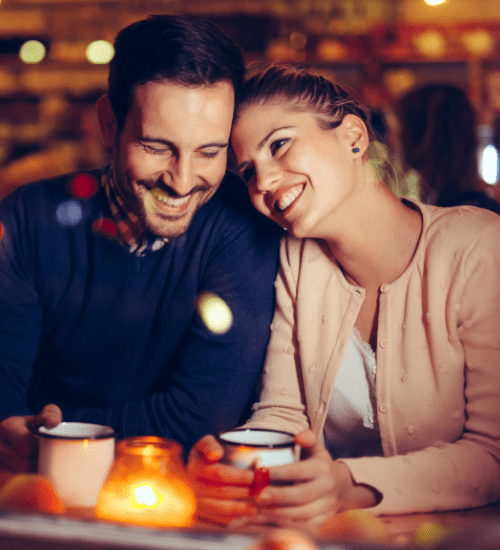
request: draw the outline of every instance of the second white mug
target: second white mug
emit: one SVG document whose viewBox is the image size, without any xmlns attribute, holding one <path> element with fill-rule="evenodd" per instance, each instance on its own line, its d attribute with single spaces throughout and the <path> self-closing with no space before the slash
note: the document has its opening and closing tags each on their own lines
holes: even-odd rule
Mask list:
<svg viewBox="0 0 500 550">
<path fill-rule="evenodd" d="M 265 468 L 292 463 L 298 460 L 299 447 L 295 443 L 293 434 L 279 431 L 255 429 L 236 429 L 219 434 L 218 439 L 224 449 L 224 455 L 223 462 L 240 469 L 255 468 Z"/>
</svg>

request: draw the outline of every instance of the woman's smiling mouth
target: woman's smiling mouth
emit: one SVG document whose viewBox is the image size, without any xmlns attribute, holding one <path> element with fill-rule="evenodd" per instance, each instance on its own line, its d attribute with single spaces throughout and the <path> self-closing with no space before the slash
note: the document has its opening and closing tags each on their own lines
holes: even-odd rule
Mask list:
<svg viewBox="0 0 500 550">
<path fill-rule="evenodd" d="M 277 192 L 274 205 L 277 210 L 282 213 L 289 208 L 302 194 L 305 188 L 305 183 L 300 185 L 285 189 Z"/>
</svg>

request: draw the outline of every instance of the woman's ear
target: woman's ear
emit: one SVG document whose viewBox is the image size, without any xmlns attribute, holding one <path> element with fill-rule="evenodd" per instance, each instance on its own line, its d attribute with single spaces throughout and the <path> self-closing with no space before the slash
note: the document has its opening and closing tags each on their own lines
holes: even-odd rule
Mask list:
<svg viewBox="0 0 500 550">
<path fill-rule="evenodd" d="M 108 95 L 103 95 L 96 101 L 96 108 L 102 141 L 106 147 L 111 148 L 113 147 L 116 134 L 116 120 L 114 114 Z"/>
<path fill-rule="evenodd" d="M 342 134 L 347 141 L 347 143 L 355 156 L 362 157 L 368 148 L 370 140 L 369 137 L 368 130 L 365 123 L 357 116 L 353 114 L 346 114 L 341 124 Z"/>
</svg>

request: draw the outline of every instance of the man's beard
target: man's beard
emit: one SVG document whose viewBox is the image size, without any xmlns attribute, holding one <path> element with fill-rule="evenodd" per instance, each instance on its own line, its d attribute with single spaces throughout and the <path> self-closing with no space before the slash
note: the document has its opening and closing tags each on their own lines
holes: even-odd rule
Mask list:
<svg viewBox="0 0 500 550">
<path fill-rule="evenodd" d="M 206 192 L 204 198 L 194 211 L 188 210 L 178 215 L 171 215 L 156 211 L 148 215 L 145 205 L 148 195 L 153 188 L 157 187 L 171 196 L 179 197 L 174 193 L 158 179 L 148 179 L 138 180 L 136 184 L 142 188 L 142 192 L 140 196 L 137 195 L 136 190 L 128 176 L 121 171 L 120 165 L 116 162 L 114 169 L 115 184 L 117 191 L 125 203 L 127 208 L 136 215 L 144 230 L 146 230 L 155 235 L 162 238 L 177 238 L 184 234 L 188 229 L 197 210 L 211 198 L 217 189 L 204 184 L 195 186 L 187 195 L 193 195 L 199 192 Z"/>
</svg>

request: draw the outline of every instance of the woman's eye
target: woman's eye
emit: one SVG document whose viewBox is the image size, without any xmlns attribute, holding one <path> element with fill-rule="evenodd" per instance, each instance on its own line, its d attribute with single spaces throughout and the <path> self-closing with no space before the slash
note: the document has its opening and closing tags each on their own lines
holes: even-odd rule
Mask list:
<svg viewBox="0 0 500 550">
<path fill-rule="evenodd" d="M 289 138 L 285 138 L 283 139 L 277 140 L 271 143 L 270 147 L 271 153 L 274 157 L 274 155 L 277 151 L 279 149 L 286 143 L 289 141 Z"/>
<path fill-rule="evenodd" d="M 251 178 L 255 175 L 255 168 L 253 167 L 248 167 L 242 172 L 241 176 L 244 182 L 247 183 L 248 183 Z"/>
</svg>

